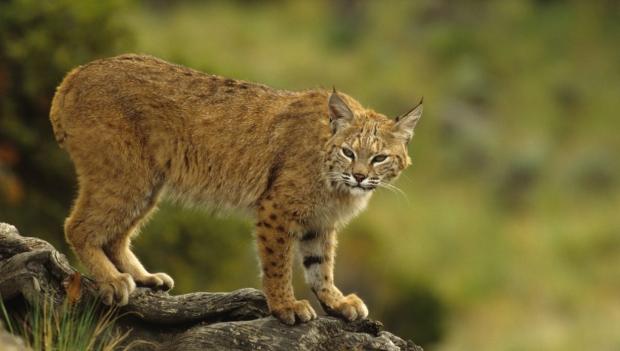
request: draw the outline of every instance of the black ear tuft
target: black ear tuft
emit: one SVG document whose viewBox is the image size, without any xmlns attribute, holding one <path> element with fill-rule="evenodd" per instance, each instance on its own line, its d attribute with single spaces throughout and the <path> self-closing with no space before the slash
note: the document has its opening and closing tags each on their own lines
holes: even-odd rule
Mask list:
<svg viewBox="0 0 620 351">
<path fill-rule="evenodd" d="M 414 129 L 422 115 L 423 109 L 423 96 L 418 104 L 412 109 L 408 112 L 396 118 L 396 123 L 393 130 L 393 134 L 398 138 L 402 139 L 407 144 L 411 139 L 413 137 Z"/>
</svg>

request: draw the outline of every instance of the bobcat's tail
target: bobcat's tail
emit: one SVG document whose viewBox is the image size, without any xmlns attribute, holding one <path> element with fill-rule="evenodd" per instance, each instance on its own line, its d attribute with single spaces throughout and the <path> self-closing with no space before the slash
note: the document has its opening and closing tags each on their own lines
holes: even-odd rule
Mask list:
<svg viewBox="0 0 620 351">
<path fill-rule="evenodd" d="M 69 73 L 65 77 L 61 83 L 57 88 L 51 104 L 50 115 L 50 119 L 55 137 L 56 140 L 62 149 L 63 144 L 68 135 L 66 131 L 63 127 L 65 100 L 71 89 L 72 88 L 75 77 L 83 67 L 81 66 L 74 69 Z"/>
</svg>

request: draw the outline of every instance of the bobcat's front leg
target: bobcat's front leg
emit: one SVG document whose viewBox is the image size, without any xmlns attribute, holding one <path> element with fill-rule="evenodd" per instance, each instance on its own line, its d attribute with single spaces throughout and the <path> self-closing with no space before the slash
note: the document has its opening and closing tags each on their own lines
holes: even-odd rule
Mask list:
<svg viewBox="0 0 620 351">
<path fill-rule="evenodd" d="M 316 318 L 316 313 L 307 300 L 295 300 L 292 284 L 292 269 L 294 237 L 289 234 L 288 221 L 274 207 L 272 201 L 264 201 L 259 208 L 256 236 L 258 249 L 262 270 L 263 290 L 267 298 L 268 305 L 272 314 L 285 324 L 292 325 L 297 321 L 306 322 Z"/>
<path fill-rule="evenodd" d="M 334 284 L 333 271 L 334 267 L 335 249 L 337 244 L 334 230 L 322 232 L 314 231 L 308 231 L 300 238 L 299 247 L 305 272 L 305 276 L 306 280 L 319 300 L 326 313 L 343 318 L 349 321 L 360 319 L 365 319 L 368 315 L 368 309 L 362 300 L 356 294 L 351 294 L 344 296 L 341 292 Z"/>
</svg>

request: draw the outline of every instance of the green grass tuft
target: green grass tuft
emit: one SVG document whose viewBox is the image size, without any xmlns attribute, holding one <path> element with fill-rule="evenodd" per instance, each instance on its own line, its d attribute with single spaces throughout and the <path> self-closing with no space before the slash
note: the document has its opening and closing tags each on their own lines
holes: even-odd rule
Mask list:
<svg viewBox="0 0 620 351">
<path fill-rule="evenodd" d="M 55 308 L 51 297 L 46 296 L 36 303 L 28 306 L 25 316 L 21 317 L 9 315 L 2 299 L 0 297 L 0 309 L 4 320 L 10 332 L 21 337 L 29 348 L 36 351 L 42 350 L 64 351 L 87 350 L 98 351 L 113 351 L 127 336 L 129 332 L 122 334 L 113 327 L 117 317 L 115 308 L 102 309 L 98 301 L 93 299 L 76 304 L 63 303 L 61 307 Z"/>
</svg>

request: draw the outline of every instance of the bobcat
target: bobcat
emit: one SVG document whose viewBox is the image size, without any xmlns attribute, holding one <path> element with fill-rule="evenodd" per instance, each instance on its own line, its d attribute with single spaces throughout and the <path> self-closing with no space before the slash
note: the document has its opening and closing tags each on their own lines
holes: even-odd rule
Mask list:
<svg viewBox="0 0 620 351">
<path fill-rule="evenodd" d="M 301 255 L 306 279 L 326 312 L 350 321 L 368 317 L 367 307 L 355 294 L 345 295 L 334 285 L 333 273 L 337 231 L 366 206 L 374 189 L 385 186 L 410 164 L 407 147 L 422 112 L 422 103 L 395 120 L 365 108 L 349 96 L 334 91 L 312 90 L 293 92 L 273 89 L 263 85 L 206 74 L 149 56 L 128 54 L 94 61 L 71 71 L 57 89 L 51 108 L 50 117 L 57 142 L 69 153 L 75 167 L 79 185 L 77 198 L 65 225 L 66 238 L 79 258 L 96 280 L 104 303 L 124 305 L 137 284 L 168 290 L 173 287 L 173 280 L 166 273 L 148 273 L 130 249 L 130 242 L 164 196 L 190 203 L 205 204 L 219 209 L 244 209 L 256 218 L 255 233 L 261 265 L 263 288 L 271 313 L 281 321 L 289 325 L 314 319 L 317 315 L 307 300 L 296 300 L 291 283 L 292 261 L 296 250 Z"/>
</svg>

